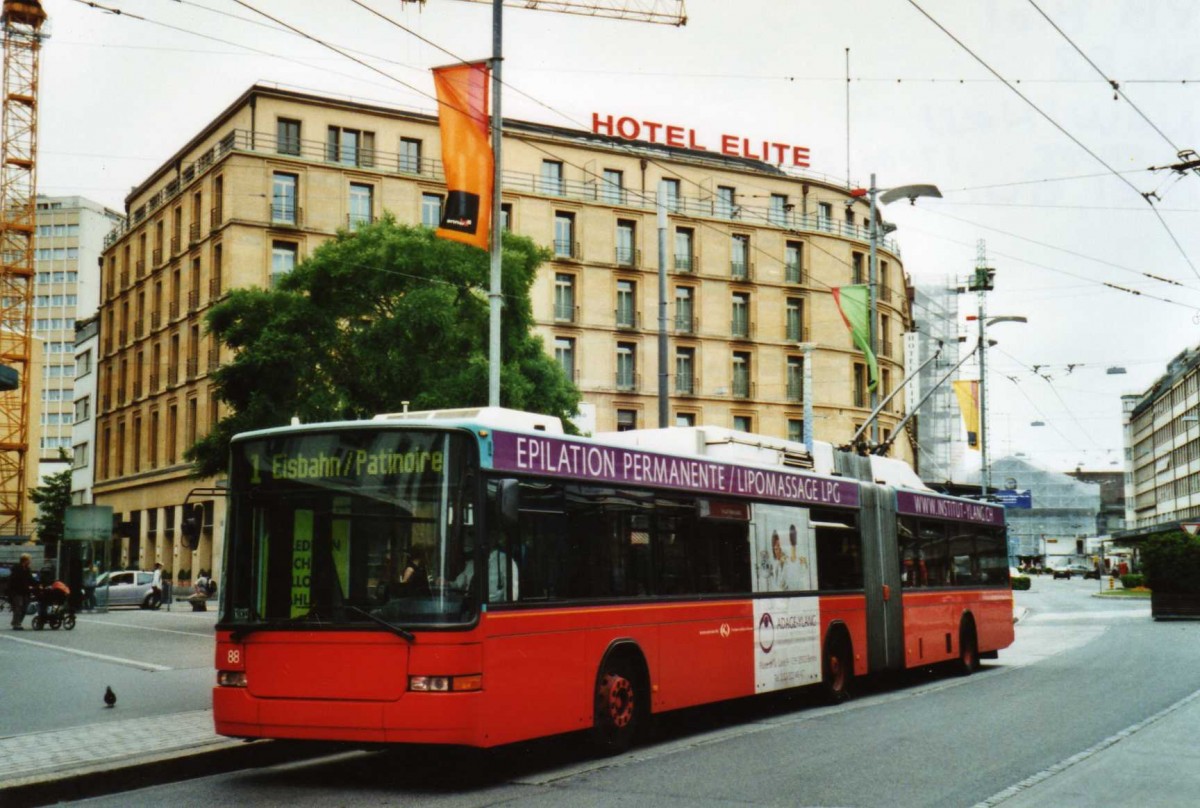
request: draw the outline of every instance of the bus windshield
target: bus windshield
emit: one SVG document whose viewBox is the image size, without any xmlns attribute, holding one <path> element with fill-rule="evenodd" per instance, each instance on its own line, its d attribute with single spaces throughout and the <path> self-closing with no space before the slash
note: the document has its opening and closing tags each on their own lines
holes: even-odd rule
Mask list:
<svg viewBox="0 0 1200 808">
<path fill-rule="evenodd" d="M 229 626 L 315 629 L 323 626 L 377 628 L 381 623 L 402 630 L 403 625 L 463 623 L 473 619 L 476 607 L 461 574 L 474 543 L 476 484 L 473 446 L 465 434 L 432 430 L 371 428 L 280 434 L 233 443 L 226 555 L 226 589 L 220 622 Z"/>
</svg>

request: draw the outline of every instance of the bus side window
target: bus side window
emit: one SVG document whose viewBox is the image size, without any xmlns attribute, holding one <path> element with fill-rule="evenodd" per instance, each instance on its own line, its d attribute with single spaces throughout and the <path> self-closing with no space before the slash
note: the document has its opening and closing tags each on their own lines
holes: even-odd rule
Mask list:
<svg viewBox="0 0 1200 808">
<path fill-rule="evenodd" d="M 521 601 L 557 599 L 564 589 L 566 520 L 564 509 L 562 487 L 558 484 L 526 484 L 521 485 L 518 528 L 513 557 L 520 569 L 520 582 L 519 597 Z"/>
</svg>

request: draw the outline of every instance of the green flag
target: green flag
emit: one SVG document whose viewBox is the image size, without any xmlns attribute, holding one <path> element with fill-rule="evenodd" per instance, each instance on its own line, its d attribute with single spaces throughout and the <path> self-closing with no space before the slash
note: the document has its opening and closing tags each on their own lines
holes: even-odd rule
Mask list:
<svg viewBox="0 0 1200 808">
<path fill-rule="evenodd" d="M 869 383 L 868 391 L 876 389 L 878 380 L 878 363 L 870 345 L 870 330 L 869 291 L 867 284 L 833 287 L 833 295 L 843 319 L 851 332 L 853 343 L 862 350 L 867 362 Z"/>
</svg>

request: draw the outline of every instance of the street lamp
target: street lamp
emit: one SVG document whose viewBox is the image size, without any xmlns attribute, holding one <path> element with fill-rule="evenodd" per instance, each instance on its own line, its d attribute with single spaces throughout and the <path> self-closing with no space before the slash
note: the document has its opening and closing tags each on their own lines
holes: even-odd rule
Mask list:
<svg viewBox="0 0 1200 808">
<path fill-rule="evenodd" d="M 852 197 L 868 196 L 870 208 L 870 223 L 869 236 L 870 240 L 868 289 L 869 299 L 869 326 L 868 343 L 871 354 L 876 355 L 877 337 L 877 299 L 876 288 L 878 273 L 878 263 L 877 248 L 881 228 L 876 216 L 877 206 L 876 201 L 877 195 L 882 205 L 901 199 L 908 199 L 912 205 L 918 197 L 942 198 L 942 194 L 934 184 L 917 184 L 884 189 L 876 187 L 876 176 L 873 172 L 870 177 L 870 187 L 866 189 L 855 189 L 850 192 Z M 876 446 L 879 442 L 878 420 L 871 425 L 871 443 Z M 878 386 L 870 393 L 870 406 L 873 411 L 878 403 Z M 883 223 L 882 229 L 885 234 L 896 229 L 894 225 Z"/>
<path fill-rule="evenodd" d="M 1023 316 L 1002 316 L 986 317 L 984 311 L 984 297 L 982 292 L 979 297 L 979 314 L 968 316 L 966 320 L 977 320 L 979 325 L 979 336 L 978 347 L 980 359 L 979 399 L 980 417 L 979 441 L 981 458 L 981 498 L 986 499 L 990 485 L 990 475 L 987 448 L 987 418 L 986 395 L 987 384 L 986 369 L 986 354 L 989 343 L 986 337 L 986 326 L 1007 322 L 1027 323 L 1027 318 Z"/>
</svg>

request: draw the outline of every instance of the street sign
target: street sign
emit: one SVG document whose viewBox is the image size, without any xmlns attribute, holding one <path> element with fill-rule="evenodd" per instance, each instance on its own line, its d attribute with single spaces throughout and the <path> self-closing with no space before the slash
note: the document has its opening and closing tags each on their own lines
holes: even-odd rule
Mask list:
<svg viewBox="0 0 1200 808">
<path fill-rule="evenodd" d="M 1190 536 L 1196 536 L 1199 531 L 1200 533 L 1200 523 L 1194 522 L 1186 522 L 1180 523 L 1180 527 Z"/>
</svg>

